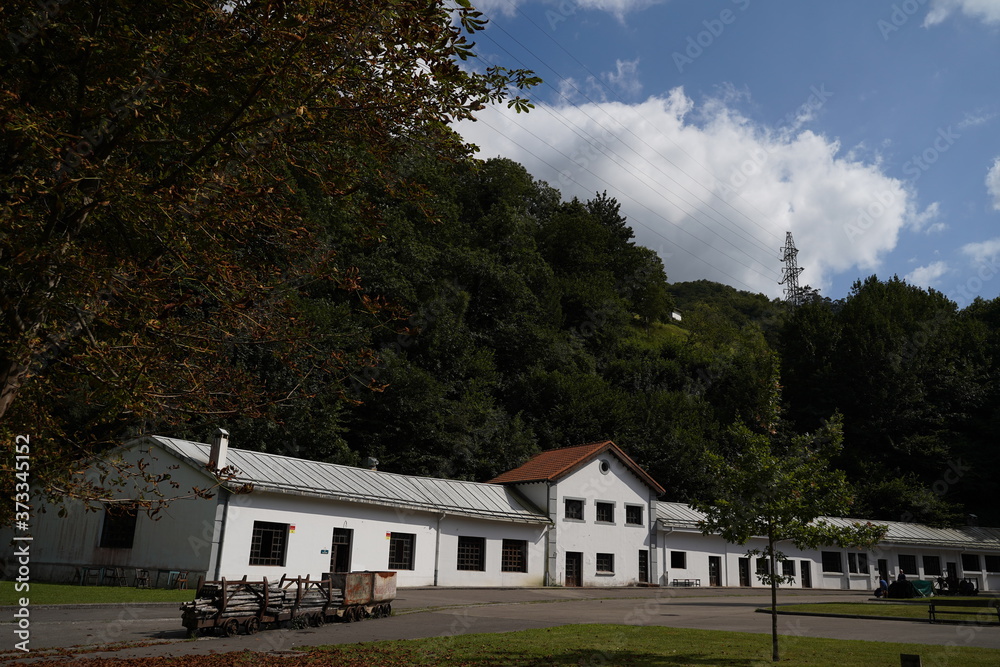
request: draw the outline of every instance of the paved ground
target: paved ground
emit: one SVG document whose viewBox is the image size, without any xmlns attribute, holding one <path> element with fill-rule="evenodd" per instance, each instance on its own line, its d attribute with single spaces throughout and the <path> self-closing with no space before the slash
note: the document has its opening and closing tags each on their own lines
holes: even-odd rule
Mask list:
<svg viewBox="0 0 1000 667">
<path fill-rule="evenodd" d="M 36 657 L 48 649 L 87 645 L 104 646 L 118 642 L 151 644 L 147 646 L 128 646 L 116 651 L 88 653 L 87 657 L 135 657 L 196 654 L 242 650 L 281 652 L 300 646 L 414 638 L 484 632 L 503 632 L 576 623 L 618 623 L 770 633 L 770 615 L 755 613 L 756 608 L 770 604 L 768 594 L 740 589 L 549 589 L 402 589 L 393 605 L 394 617 L 351 624 L 331 624 L 318 629 L 261 631 L 258 635 L 228 638 L 206 637 L 187 641 L 177 604 L 136 605 L 40 606 L 31 609 L 31 650 Z M 906 622 L 796 616 L 780 616 L 779 631 L 784 635 L 1000 648 L 1000 628 Z M 864 601 L 867 594 L 834 591 L 788 592 L 782 592 L 779 602 Z M 0 653 L 12 648 L 11 631 L 5 631 Z M 3 621 L 14 612 L 3 609 Z"/>
</svg>

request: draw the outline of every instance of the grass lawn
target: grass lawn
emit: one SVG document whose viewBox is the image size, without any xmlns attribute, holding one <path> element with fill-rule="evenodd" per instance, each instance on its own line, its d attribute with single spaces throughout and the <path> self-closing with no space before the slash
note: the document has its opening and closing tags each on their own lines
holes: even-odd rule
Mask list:
<svg viewBox="0 0 1000 667">
<path fill-rule="evenodd" d="M 923 621 L 928 621 L 928 611 L 927 606 L 931 600 L 925 598 L 907 602 L 889 603 L 821 603 L 778 605 L 779 611 L 802 612 L 817 614 L 836 614 L 853 616 L 911 618 Z M 984 608 L 980 610 L 970 609 L 968 614 L 949 614 L 940 616 L 938 619 L 998 625 L 996 610 Z M 933 600 L 942 605 L 949 599 L 970 599 L 968 598 L 950 598 L 940 597 Z"/>
<path fill-rule="evenodd" d="M 711 665 L 741 667 L 771 664 L 771 636 L 758 634 L 656 627 L 609 625 L 572 625 L 562 627 L 492 635 L 486 634 L 346 646 L 319 647 L 324 653 L 320 660 L 324 664 L 349 665 L 638 665 Z M 869 667 L 873 665 L 898 665 L 900 653 L 920 654 L 925 664 L 1000 665 L 1000 650 L 792 637 L 781 637 L 780 646 L 782 663 L 803 666 Z"/>
<path fill-rule="evenodd" d="M 105 603 L 162 602 L 182 602 L 194 599 L 195 590 L 141 589 L 131 587 L 85 586 L 56 584 L 30 583 L 30 589 L 26 592 L 15 592 L 15 581 L 0 581 L 0 605 L 15 605 L 21 597 L 29 597 L 31 605 L 58 604 Z"/>
</svg>

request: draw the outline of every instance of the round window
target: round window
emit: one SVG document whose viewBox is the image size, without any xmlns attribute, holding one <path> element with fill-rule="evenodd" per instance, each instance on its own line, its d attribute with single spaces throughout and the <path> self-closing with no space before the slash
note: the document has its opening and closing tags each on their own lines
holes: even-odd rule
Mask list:
<svg viewBox="0 0 1000 667">
<path fill-rule="evenodd" d="M 609 462 L 606 460 L 600 460 L 600 470 L 602 474 L 607 474 L 610 470 L 611 467 Z"/>
</svg>

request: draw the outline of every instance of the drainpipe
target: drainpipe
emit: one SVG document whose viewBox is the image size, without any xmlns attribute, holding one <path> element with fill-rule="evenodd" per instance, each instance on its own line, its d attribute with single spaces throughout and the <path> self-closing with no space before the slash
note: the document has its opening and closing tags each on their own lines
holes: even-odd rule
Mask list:
<svg viewBox="0 0 1000 667">
<path fill-rule="evenodd" d="M 666 555 L 667 547 L 667 537 L 674 532 L 674 527 L 663 527 L 663 532 L 661 540 L 661 546 L 663 551 L 662 568 L 662 576 L 664 580 L 664 585 L 669 585 L 669 575 L 667 565 L 668 560 Z"/>
<path fill-rule="evenodd" d="M 549 566 L 549 560 L 548 556 L 549 548 L 549 533 L 553 526 L 552 524 L 546 524 L 543 528 L 542 539 L 543 543 L 545 568 L 543 586 L 551 586 L 551 574 Z"/>
<path fill-rule="evenodd" d="M 437 527 L 435 539 L 434 575 L 433 583 L 434 587 L 439 585 L 439 572 L 440 550 L 441 526 L 442 522 L 445 517 L 445 513 L 441 513 L 437 519 Z"/>
<path fill-rule="evenodd" d="M 221 562 L 226 525 L 228 520 L 228 513 L 230 494 L 226 489 L 220 488 L 219 492 L 222 502 L 221 521 L 217 521 L 217 528 L 212 546 L 212 553 L 211 557 L 215 562 L 214 580 L 221 580 Z M 217 518 L 219 513 L 217 509 Z"/>
</svg>

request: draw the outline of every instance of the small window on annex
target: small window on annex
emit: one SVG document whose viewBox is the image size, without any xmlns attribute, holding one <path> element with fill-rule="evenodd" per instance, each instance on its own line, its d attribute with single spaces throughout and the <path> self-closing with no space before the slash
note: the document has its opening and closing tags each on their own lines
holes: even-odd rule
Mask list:
<svg viewBox="0 0 1000 667">
<path fill-rule="evenodd" d="M 415 535 L 403 533 L 391 532 L 389 543 L 388 568 L 399 570 L 410 570 L 414 569 L 414 555 Z"/>
<path fill-rule="evenodd" d="M 596 553 L 596 569 L 597 573 L 608 574 L 614 574 L 614 554 L 602 553 Z"/>
<path fill-rule="evenodd" d="M 1000 572 L 1000 556 L 992 555 L 984 555 L 985 565 L 985 570 L 992 573 L 996 573 Z"/>
<path fill-rule="evenodd" d="M 606 502 L 596 502 L 596 521 L 599 522 L 614 523 L 614 504 Z"/>
<path fill-rule="evenodd" d="M 847 553 L 848 563 L 848 571 L 851 573 L 856 573 L 869 574 L 868 555 L 864 553 Z"/>
<path fill-rule="evenodd" d="M 566 519 L 583 520 L 584 516 L 584 501 L 579 499 L 564 498 L 565 508 L 565 512 L 564 516 Z"/>
<path fill-rule="evenodd" d="M 963 571 L 970 572 L 977 572 L 981 571 L 981 566 L 980 559 L 978 554 L 962 554 L 961 557 L 962 567 Z"/>
<path fill-rule="evenodd" d="M 758 557 L 756 560 L 756 574 L 761 575 L 766 575 L 770 573 L 770 562 L 768 558 L 764 557 Z"/>
<path fill-rule="evenodd" d="M 289 524 L 254 521 L 249 558 L 249 565 L 274 566 L 283 566 L 285 562 L 287 539 Z"/>
<path fill-rule="evenodd" d="M 480 537 L 473 537 L 459 536 L 458 540 L 457 559 L 457 569 L 468 571 L 485 571 L 485 539 Z"/>
<path fill-rule="evenodd" d="M 625 521 L 627 525 L 636 525 L 640 526 L 643 525 L 643 506 L 639 505 L 625 505 Z"/>
<path fill-rule="evenodd" d="M 671 564 L 670 567 L 676 569 L 686 569 L 686 552 L 680 551 L 670 551 Z"/>
<path fill-rule="evenodd" d="M 786 560 L 782 562 L 782 572 L 783 576 L 788 577 L 795 577 L 795 562 L 792 560 Z"/>
<path fill-rule="evenodd" d="M 843 573 L 843 564 L 841 552 L 835 552 L 823 551 L 821 554 L 822 568 L 824 572 L 830 572 Z"/>
<path fill-rule="evenodd" d="M 111 511 L 106 507 L 99 546 L 103 548 L 131 549 L 133 546 L 137 514 L 134 509 L 118 509 Z"/>
<path fill-rule="evenodd" d="M 908 555 L 900 554 L 898 557 L 898 564 L 900 569 L 909 576 L 914 576 L 918 574 L 916 555 Z"/>
<path fill-rule="evenodd" d="M 527 572 L 527 541 L 523 540 L 514 540 L 504 539 L 502 544 L 501 571 L 506 572 Z"/>
<path fill-rule="evenodd" d="M 942 573 L 940 557 L 936 556 L 923 555 L 924 576 L 940 576 Z"/>
</svg>

